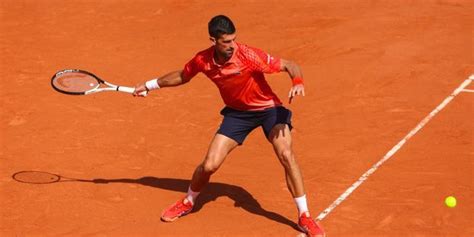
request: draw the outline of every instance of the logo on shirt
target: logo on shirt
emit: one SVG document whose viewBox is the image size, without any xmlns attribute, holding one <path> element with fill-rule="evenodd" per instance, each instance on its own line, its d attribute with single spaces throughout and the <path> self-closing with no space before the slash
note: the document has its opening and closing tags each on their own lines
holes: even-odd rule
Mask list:
<svg viewBox="0 0 474 237">
<path fill-rule="evenodd" d="M 229 75 L 240 75 L 241 73 L 241 71 L 239 70 L 235 70 L 237 71 L 230 72 Z"/>
<path fill-rule="evenodd" d="M 242 74 L 241 70 L 238 68 L 229 68 L 227 69 L 222 69 L 220 70 L 220 74 L 224 76 L 237 76 Z"/>
<path fill-rule="evenodd" d="M 274 59 L 271 55 L 267 54 L 267 64 L 271 64 L 269 63 L 272 62 Z"/>
</svg>

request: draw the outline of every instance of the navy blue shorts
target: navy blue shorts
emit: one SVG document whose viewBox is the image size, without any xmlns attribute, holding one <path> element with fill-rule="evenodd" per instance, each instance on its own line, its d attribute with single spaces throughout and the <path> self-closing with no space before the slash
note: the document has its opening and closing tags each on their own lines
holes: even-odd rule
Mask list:
<svg viewBox="0 0 474 237">
<path fill-rule="evenodd" d="M 273 127 L 278 124 L 288 124 L 291 131 L 292 127 L 291 120 L 292 112 L 289 110 L 282 106 L 278 106 L 259 111 L 241 111 L 226 107 L 220 112 L 224 117 L 220 127 L 217 133 L 224 135 L 236 141 L 240 145 L 241 145 L 249 133 L 257 127 L 261 126 L 267 138 L 268 138 Z"/>
</svg>

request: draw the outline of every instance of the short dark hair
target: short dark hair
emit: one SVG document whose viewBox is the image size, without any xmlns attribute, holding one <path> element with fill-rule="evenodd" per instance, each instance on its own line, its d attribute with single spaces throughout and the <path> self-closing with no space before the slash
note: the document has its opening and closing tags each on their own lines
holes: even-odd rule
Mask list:
<svg viewBox="0 0 474 237">
<path fill-rule="evenodd" d="M 214 17 L 209 21 L 208 26 L 209 35 L 217 39 L 223 34 L 231 34 L 235 33 L 236 30 L 234 25 L 230 18 L 224 15 L 218 15 Z"/>
</svg>

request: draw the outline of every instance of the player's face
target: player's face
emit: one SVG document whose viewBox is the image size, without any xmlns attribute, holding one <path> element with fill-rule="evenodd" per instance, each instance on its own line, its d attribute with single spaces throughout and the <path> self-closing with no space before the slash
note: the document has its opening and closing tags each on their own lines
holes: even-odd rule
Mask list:
<svg viewBox="0 0 474 237">
<path fill-rule="evenodd" d="M 233 34 L 225 34 L 221 35 L 216 41 L 214 38 L 210 39 L 214 42 L 215 46 L 216 52 L 226 60 L 231 58 L 234 52 L 235 48 L 236 33 Z"/>
</svg>

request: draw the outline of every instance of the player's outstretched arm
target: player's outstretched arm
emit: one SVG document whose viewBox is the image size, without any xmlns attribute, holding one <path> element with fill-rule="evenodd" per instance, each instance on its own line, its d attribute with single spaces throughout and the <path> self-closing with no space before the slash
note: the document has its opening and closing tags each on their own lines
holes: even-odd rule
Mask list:
<svg viewBox="0 0 474 237">
<path fill-rule="evenodd" d="M 164 87 L 172 87 L 181 85 L 187 83 L 192 78 L 185 78 L 183 75 L 182 70 L 178 70 L 180 71 L 174 71 L 167 74 L 159 78 L 153 79 L 143 83 L 138 84 L 135 88 L 135 92 L 132 94 L 135 96 L 142 96 L 140 93 L 144 91 L 149 91 L 157 89 Z"/>
<path fill-rule="evenodd" d="M 303 81 L 303 76 L 300 66 L 295 63 L 291 61 L 283 59 L 281 59 L 281 71 L 287 71 L 289 75 L 292 80 L 292 87 L 290 90 L 288 95 L 289 99 L 289 103 L 291 103 L 294 96 L 299 95 L 305 96 L 305 93 Z"/>
</svg>

